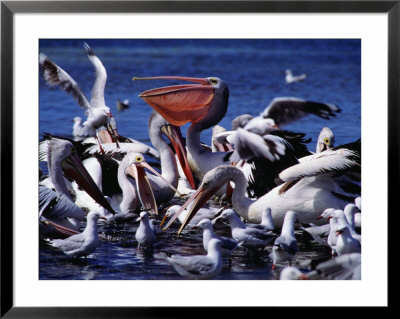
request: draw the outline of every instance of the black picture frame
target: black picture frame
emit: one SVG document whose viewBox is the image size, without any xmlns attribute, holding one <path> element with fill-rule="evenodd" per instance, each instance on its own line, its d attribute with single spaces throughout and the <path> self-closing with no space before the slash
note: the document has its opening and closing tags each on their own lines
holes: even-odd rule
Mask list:
<svg viewBox="0 0 400 319">
<path fill-rule="evenodd" d="M 13 54 L 13 17 L 15 13 L 96 13 L 105 12 L 110 13 L 133 12 L 185 13 L 196 12 L 240 12 L 253 13 L 257 12 L 284 13 L 388 13 L 388 111 L 390 115 L 388 119 L 388 205 L 389 211 L 396 211 L 394 204 L 395 193 L 399 178 L 398 164 L 399 160 L 399 133 L 400 77 L 400 1 L 287 1 L 278 0 L 274 1 L 1 1 L 1 190 L 1 318 L 109 318 L 152 318 L 165 317 L 170 318 L 187 317 L 193 309 L 172 307 L 168 308 L 121 307 L 13 307 L 13 221 L 12 217 L 13 207 Z M 196 315 L 211 314 L 215 316 L 226 315 L 227 309 L 223 307 L 213 308 L 204 307 L 196 310 Z M 300 315 L 306 308 L 290 307 L 291 314 Z M 247 307 L 234 310 L 237 315 L 246 315 Z M 389 235 L 394 223 L 388 222 Z M 390 297 L 387 302 L 389 306 L 382 309 L 390 309 Z"/>
</svg>

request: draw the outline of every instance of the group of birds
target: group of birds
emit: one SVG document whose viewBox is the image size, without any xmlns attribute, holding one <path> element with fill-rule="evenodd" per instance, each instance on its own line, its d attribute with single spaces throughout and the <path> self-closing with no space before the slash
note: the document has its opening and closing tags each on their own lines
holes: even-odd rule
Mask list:
<svg viewBox="0 0 400 319">
<path fill-rule="evenodd" d="M 152 249 L 157 240 L 157 226 L 167 230 L 177 218 L 181 223 L 178 235 L 187 227 L 202 229 L 205 255 L 188 256 L 161 254 L 182 276 L 191 279 L 210 279 L 219 275 L 223 268 L 223 256 L 229 256 L 237 248 L 245 249 L 249 256 L 271 249 L 272 270 L 288 261 L 290 266 L 298 250 L 295 229 L 300 229 L 318 242 L 330 248 L 336 272 L 341 267 L 349 272 L 360 265 L 357 258 L 340 262 L 339 258 L 348 254 L 359 254 L 361 250 L 360 220 L 361 170 L 361 139 L 344 145 L 336 146 L 333 132 L 325 126 L 320 132 L 315 152 L 310 151 L 306 145 L 312 139 L 306 139 L 305 134 L 284 130 L 283 126 L 310 114 L 326 119 L 334 118 L 341 110 L 337 105 L 294 98 L 275 98 L 259 116 L 245 114 L 234 118 L 231 132 L 217 125 L 228 110 L 229 88 L 222 79 L 216 77 L 200 78 L 173 76 L 162 76 L 132 79 L 136 81 L 166 80 L 181 81 L 186 83 L 151 89 L 138 94 L 154 111 L 147 122 L 151 146 L 119 134 L 115 119 L 105 102 L 104 93 L 107 76 L 106 69 L 89 45 L 84 43 L 85 52 L 97 73 L 89 101 L 72 76 L 41 52 L 39 60 L 45 82 L 50 86 L 56 86 L 71 95 L 86 112 L 87 119 L 74 118 L 73 138 L 61 137 L 45 133 L 39 147 L 39 160 L 47 163 L 47 174 L 41 174 L 39 185 L 39 224 L 41 237 L 48 239 L 48 243 L 74 258 L 85 257 L 93 253 L 99 244 L 97 223 L 139 223 L 135 237 L 140 249 Z M 231 236 L 220 237 L 214 231 L 215 224 L 222 220 L 230 224 Z M 185 200 L 184 204 L 169 206 L 158 226 L 159 205 L 172 204 L 174 199 Z M 211 147 L 201 142 L 201 132 L 214 126 Z M 291 267 L 292 279 L 303 279 L 311 276 Z M 180 126 L 190 122 L 185 139 L 181 136 Z M 206 204 L 211 198 L 218 199 L 218 208 Z M 320 274 L 330 267 L 322 265 L 316 271 Z M 360 278 L 355 274 L 343 279 Z"/>
</svg>

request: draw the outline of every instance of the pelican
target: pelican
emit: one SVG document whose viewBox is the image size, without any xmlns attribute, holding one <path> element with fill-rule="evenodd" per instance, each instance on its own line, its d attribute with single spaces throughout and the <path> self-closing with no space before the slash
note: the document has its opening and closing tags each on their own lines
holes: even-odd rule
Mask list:
<svg viewBox="0 0 400 319">
<path fill-rule="evenodd" d="M 290 69 L 286 69 L 285 72 L 285 79 L 286 83 L 290 84 L 292 83 L 299 82 L 305 80 L 307 76 L 306 74 L 294 75 Z"/>
<path fill-rule="evenodd" d="M 157 76 L 159 77 L 139 78 L 132 78 L 138 80 L 170 79 L 194 82 L 195 84 L 179 85 L 163 87 L 149 90 L 142 92 L 139 96 L 151 106 L 170 123 L 177 126 L 181 126 L 188 122 L 192 123 L 187 132 L 186 140 L 188 151 L 188 158 L 190 166 L 195 176 L 201 181 L 205 173 L 217 166 L 223 164 L 230 164 L 230 152 L 209 152 L 204 150 L 200 142 L 200 136 L 202 131 L 218 123 L 226 113 L 228 104 L 229 90 L 226 84 L 220 79 L 215 77 L 201 78 Z"/>
<path fill-rule="evenodd" d="M 156 149 L 160 157 L 161 167 L 161 174 L 156 171 L 146 162 L 141 154 L 133 153 L 128 153 L 123 159 L 117 168 L 117 162 L 112 160 L 111 166 L 114 166 L 114 171 L 118 170 L 118 184 L 121 188 L 123 201 L 119 195 L 119 200 L 112 200 L 114 207 L 121 212 L 125 212 L 132 209 L 134 205 L 128 209 L 122 202 L 127 203 L 132 195 L 130 191 L 130 183 L 127 183 L 123 170 L 131 164 L 135 162 L 140 158 L 141 165 L 154 173 L 146 175 L 154 197 L 154 200 L 158 203 L 168 202 L 177 192 L 176 188 L 178 184 L 178 174 L 177 165 L 174 154 L 168 144 L 163 138 L 164 134 L 172 142 L 179 159 L 185 160 L 184 148 L 183 147 L 181 137 L 177 128 L 169 124 L 165 119 L 155 112 L 153 112 L 149 119 L 148 127 L 150 140 Z M 92 168 L 88 169 L 92 174 L 92 176 L 98 176 L 95 180 L 102 185 L 102 190 L 110 183 L 109 179 L 102 180 L 103 176 L 112 179 L 114 184 L 117 184 L 117 180 L 108 174 L 113 169 L 106 165 L 104 156 L 98 155 L 97 158 L 93 159 Z M 112 150 L 115 152 L 125 151 L 123 147 Z M 111 196 L 115 194 L 104 191 L 106 195 Z M 121 205 L 117 204 L 122 200 Z M 154 214 L 157 211 L 153 210 Z M 131 154 L 138 154 L 136 156 Z M 128 156 L 128 159 L 124 159 Z"/>
<path fill-rule="evenodd" d="M 77 220 L 83 221 L 87 214 L 79 207 L 75 204 L 65 181 L 65 177 L 71 178 L 75 180 L 79 186 L 83 188 L 94 200 L 110 212 L 115 214 L 115 212 L 106 200 L 103 195 L 83 165 L 72 143 L 68 141 L 55 138 L 48 139 L 47 156 L 46 154 L 49 176 L 54 190 L 43 187 L 39 187 L 40 193 L 39 198 L 40 214 L 47 219 L 62 226 L 75 230 L 79 229 L 79 223 Z"/>
<path fill-rule="evenodd" d="M 193 202 L 185 221 L 181 226 L 178 233 L 182 230 L 195 214 L 200 207 L 223 185 L 230 181 L 234 183 L 235 187 L 232 194 L 232 204 L 236 212 L 250 223 L 260 223 L 262 212 L 267 206 L 271 209 L 273 221 L 276 227 L 282 227 L 284 217 L 287 211 L 292 210 L 296 211 L 299 222 L 305 224 L 312 222 L 327 208 L 334 208 L 343 209 L 348 202 L 353 202 L 356 196 L 351 192 L 357 192 L 361 189 L 357 184 L 360 180 L 360 152 L 361 140 L 341 146 L 334 149 L 309 156 L 307 160 L 290 167 L 279 174 L 279 177 L 284 183 L 274 188 L 263 196 L 255 200 L 245 197 L 247 183 L 244 174 L 237 168 L 233 166 L 222 165 L 215 168 L 206 174 L 201 184 L 197 190 L 171 219 L 164 228 L 168 228 L 184 209 Z"/>
<path fill-rule="evenodd" d="M 319 134 L 317 142 L 316 153 L 322 152 L 326 150 L 332 149 L 334 146 L 335 140 L 333 132 L 327 127 L 323 127 Z"/>
</svg>

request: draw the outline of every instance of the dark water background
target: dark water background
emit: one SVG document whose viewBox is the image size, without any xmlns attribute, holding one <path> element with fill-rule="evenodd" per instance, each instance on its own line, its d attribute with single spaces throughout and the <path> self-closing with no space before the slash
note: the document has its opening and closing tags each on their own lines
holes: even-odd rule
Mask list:
<svg viewBox="0 0 400 319">
<path fill-rule="evenodd" d="M 94 80 L 94 70 L 83 49 L 83 41 L 87 42 L 106 67 L 108 76 L 105 92 L 105 100 L 115 117 L 120 134 L 148 143 L 147 121 L 153 109 L 137 96 L 144 90 L 174 83 L 162 81 L 130 81 L 135 76 L 176 75 L 201 77 L 216 76 L 224 80 L 230 91 L 228 112 L 219 125 L 231 129 L 231 122 L 238 114 L 249 113 L 256 116 L 276 97 L 287 96 L 337 104 L 342 110 L 335 119 L 326 120 L 311 116 L 289 125 L 285 129 L 302 132 L 313 139 L 308 148 L 314 152 L 318 133 L 324 125 L 330 127 L 335 134 L 336 146 L 353 141 L 361 136 L 361 40 L 321 39 L 284 39 L 230 40 L 224 39 L 206 40 L 169 40 L 165 39 L 139 40 L 123 40 L 75 39 L 71 40 L 40 40 L 40 50 L 72 76 L 79 84 L 88 97 Z M 134 236 L 137 225 L 100 225 L 100 232 L 104 237 L 98 249 L 84 261 L 70 261 L 61 253 L 41 244 L 39 254 L 39 279 L 183 279 L 164 260 L 157 258 L 159 251 L 184 254 L 202 254 L 201 232 L 193 230 L 177 237 L 177 224 L 165 232 L 160 233 L 154 251 L 149 253 L 137 252 Z M 52 90 L 45 83 L 40 74 L 39 83 L 40 128 L 39 139 L 43 132 L 59 135 L 72 136 L 72 119 L 76 116 L 84 117 L 84 112 L 71 97 L 57 88 Z M 215 279 L 275 279 L 279 271 L 271 272 L 271 262 L 266 251 L 255 258 L 248 258 L 242 249 L 233 253 L 230 269 L 227 263 L 221 275 Z M 301 231 L 296 231 L 300 250 L 294 260 L 294 264 L 301 267 L 329 258 L 329 251 L 306 238 Z M 308 73 L 305 81 L 288 85 L 284 79 L 284 69 L 292 69 L 294 74 Z M 116 101 L 130 99 L 130 108 L 122 112 L 116 111 Z M 211 129 L 202 133 L 202 141 L 209 144 L 211 139 Z M 219 224 L 216 229 L 218 234 L 228 236 L 229 229 Z M 181 128 L 184 135 L 188 126 Z"/>
</svg>

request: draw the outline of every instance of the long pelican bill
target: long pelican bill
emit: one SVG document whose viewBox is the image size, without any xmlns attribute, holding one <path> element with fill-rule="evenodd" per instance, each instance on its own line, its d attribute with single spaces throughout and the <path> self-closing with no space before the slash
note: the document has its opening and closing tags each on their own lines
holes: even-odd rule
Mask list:
<svg viewBox="0 0 400 319">
<path fill-rule="evenodd" d="M 79 157 L 76 153 L 72 153 L 70 156 L 63 160 L 61 164 L 65 175 L 70 178 L 76 181 L 78 185 L 82 188 L 98 203 L 114 215 L 116 213 L 109 203 L 108 203 L 103 194 L 94 181 L 82 163 Z"/>
<path fill-rule="evenodd" d="M 181 132 L 180 127 L 173 125 L 168 125 L 161 128 L 162 132 L 165 134 L 172 144 L 173 146 L 181 166 L 184 173 L 190 185 L 194 189 L 198 188 L 197 187 L 194 176 L 187 157 L 186 146 L 185 148 Z"/>
<path fill-rule="evenodd" d="M 201 207 L 215 194 L 219 187 L 213 187 L 209 188 L 201 185 L 197 190 L 185 203 L 171 218 L 167 224 L 163 229 L 163 230 L 167 229 L 184 210 L 192 203 L 193 203 L 189 209 L 189 211 L 184 221 L 181 225 L 178 231 L 178 235 L 183 230 L 190 221 Z"/>
<path fill-rule="evenodd" d="M 138 192 L 139 198 L 140 201 L 145 210 L 149 211 L 149 213 L 157 215 L 158 211 L 156 203 L 152 189 L 149 181 L 144 169 L 146 166 L 141 163 L 133 163 L 126 169 L 126 173 L 133 177 L 135 179 L 137 192 Z"/>
<path fill-rule="evenodd" d="M 145 101 L 170 123 L 177 126 L 181 126 L 189 122 L 195 123 L 205 117 L 208 113 L 212 101 L 214 97 L 214 87 L 210 84 L 206 78 L 199 78 L 172 76 L 157 76 L 159 77 L 137 78 L 132 78 L 135 80 L 154 80 L 167 79 L 188 81 L 197 83 L 198 84 L 176 85 L 152 89 L 143 92 L 138 96 Z"/>
<path fill-rule="evenodd" d="M 149 170 L 157 176 L 161 178 L 166 184 L 180 196 L 180 192 L 169 182 L 158 172 L 152 167 L 147 163 L 146 162 L 142 162 L 139 164 L 136 165 L 140 165 L 144 168 L 147 168 Z"/>
</svg>

